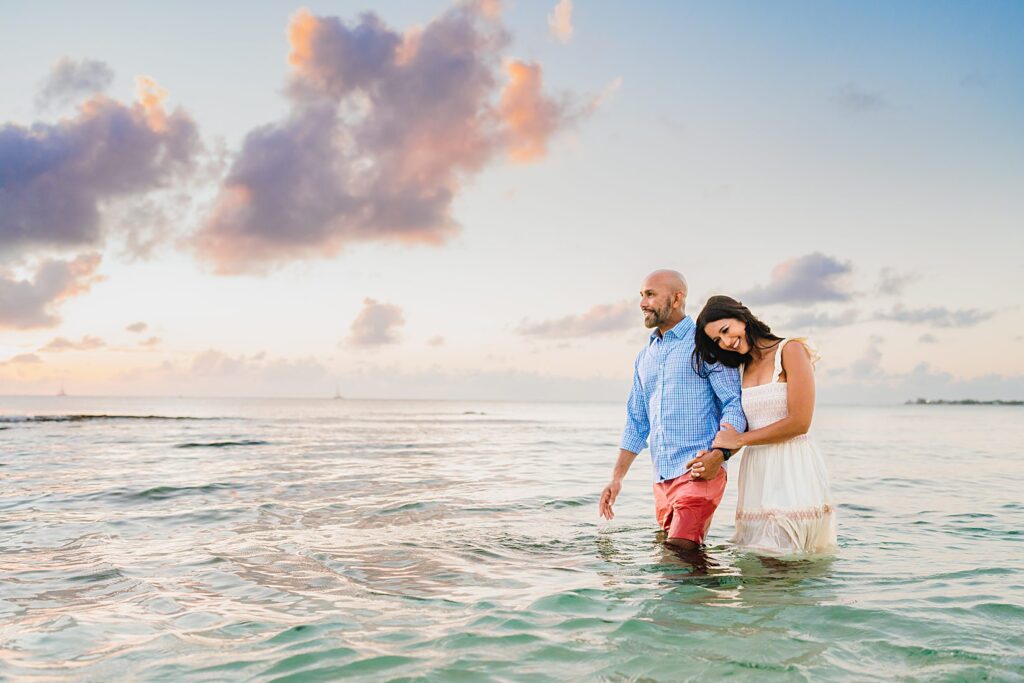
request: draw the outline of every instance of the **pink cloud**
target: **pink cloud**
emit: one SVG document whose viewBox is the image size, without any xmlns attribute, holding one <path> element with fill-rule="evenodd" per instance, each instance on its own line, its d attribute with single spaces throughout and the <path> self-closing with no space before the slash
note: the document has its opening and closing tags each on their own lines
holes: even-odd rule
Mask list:
<svg viewBox="0 0 1024 683">
<path fill-rule="evenodd" d="M 398 341 L 397 331 L 405 322 L 404 315 L 401 308 L 393 304 L 381 303 L 371 298 L 365 298 L 364 306 L 353 322 L 351 328 L 351 335 L 348 340 L 353 346 L 370 347 L 392 344 Z"/>
<path fill-rule="evenodd" d="M 47 344 L 39 349 L 40 352 L 86 351 L 87 350 L 93 350 L 104 347 L 106 344 L 104 340 L 99 338 L 86 335 L 80 341 L 76 342 L 63 337 L 58 337 L 52 340 Z"/>
<path fill-rule="evenodd" d="M 636 303 L 625 301 L 619 303 L 597 305 L 583 313 L 535 323 L 524 322 L 519 329 L 520 333 L 529 336 L 556 338 L 586 337 L 591 335 L 643 327 L 643 322 Z"/>
<path fill-rule="evenodd" d="M 195 238 L 198 253 L 222 274 L 259 271 L 290 260 L 334 255 L 347 245 L 365 240 L 441 244 L 459 230 L 450 207 L 466 182 L 505 149 L 518 161 L 536 160 L 544 155 L 548 139 L 570 121 L 563 113 L 568 104 L 556 104 L 542 93 L 540 65 L 511 62 L 508 86 L 499 94 L 502 54 L 510 40 L 489 3 L 458 4 L 423 27 L 403 33 L 391 29 L 370 12 L 353 24 L 301 11 L 292 18 L 288 31 L 292 72 L 286 89 L 292 108 L 286 119 L 250 131 L 222 186 L 217 201 Z"/>
<path fill-rule="evenodd" d="M 538 64 L 530 64 L 519 61 L 511 61 L 505 66 L 509 80 L 502 92 L 499 105 L 499 112 L 507 132 L 506 149 L 510 158 L 517 162 L 530 162 L 546 156 L 548 140 L 567 121 L 566 106 L 544 95 L 542 88 L 542 67 Z"/>
<path fill-rule="evenodd" d="M 38 355 L 30 353 L 16 355 L 6 361 L 0 362 L 0 366 L 27 365 L 36 365 L 44 363 Z"/>
</svg>

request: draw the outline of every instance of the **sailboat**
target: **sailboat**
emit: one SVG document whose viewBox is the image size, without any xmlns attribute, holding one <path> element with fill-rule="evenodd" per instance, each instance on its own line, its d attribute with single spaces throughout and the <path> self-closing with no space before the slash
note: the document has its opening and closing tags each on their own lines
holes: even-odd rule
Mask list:
<svg viewBox="0 0 1024 683">
<path fill-rule="evenodd" d="M 56 395 L 58 397 L 66 397 L 67 393 L 65 392 L 64 385 L 62 384 L 59 391 Z"/>
<path fill-rule="evenodd" d="M 333 397 L 334 400 L 343 400 L 344 396 L 340 395 L 339 390 L 337 384 L 336 386 L 335 393 Z"/>
</svg>

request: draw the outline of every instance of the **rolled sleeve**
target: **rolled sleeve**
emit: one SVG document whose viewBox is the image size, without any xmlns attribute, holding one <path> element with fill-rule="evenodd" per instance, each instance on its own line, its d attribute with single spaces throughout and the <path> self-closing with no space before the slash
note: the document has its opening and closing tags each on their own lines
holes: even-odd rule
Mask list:
<svg viewBox="0 0 1024 683">
<path fill-rule="evenodd" d="M 741 397 L 741 384 L 738 369 L 717 365 L 711 369 L 709 377 L 714 392 L 722 406 L 722 413 L 721 422 L 729 422 L 739 433 L 747 430 L 747 422 L 742 408 Z"/>
</svg>

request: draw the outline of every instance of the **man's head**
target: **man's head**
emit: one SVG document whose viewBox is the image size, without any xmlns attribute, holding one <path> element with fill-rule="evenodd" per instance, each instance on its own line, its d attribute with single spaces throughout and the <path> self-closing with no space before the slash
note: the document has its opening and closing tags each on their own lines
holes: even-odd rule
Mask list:
<svg viewBox="0 0 1024 683">
<path fill-rule="evenodd" d="M 685 315 L 685 302 L 688 289 L 685 278 L 678 271 L 663 269 L 652 272 L 645 280 L 641 288 L 640 307 L 644 315 L 644 323 L 647 328 L 658 328 L 663 332 L 673 328 Z"/>
</svg>

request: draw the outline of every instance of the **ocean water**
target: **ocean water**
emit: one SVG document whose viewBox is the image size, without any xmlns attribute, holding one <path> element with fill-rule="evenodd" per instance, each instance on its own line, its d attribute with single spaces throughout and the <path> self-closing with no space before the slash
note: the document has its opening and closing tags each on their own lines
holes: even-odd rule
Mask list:
<svg viewBox="0 0 1024 683">
<path fill-rule="evenodd" d="M 840 551 L 833 559 L 781 563 L 738 553 L 729 546 L 737 483 L 731 481 L 703 555 L 689 562 L 661 544 L 654 522 L 649 459 L 641 454 L 628 477 L 611 523 L 598 519 L 596 502 L 614 461 L 624 411 L 620 405 L 310 400 L 0 398 L 0 680 L 302 681 L 331 680 L 543 681 L 801 680 L 1024 680 L 1024 409 L 1011 407 L 912 406 L 818 408 L 814 432 L 827 458 L 839 511 Z"/>
</svg>

